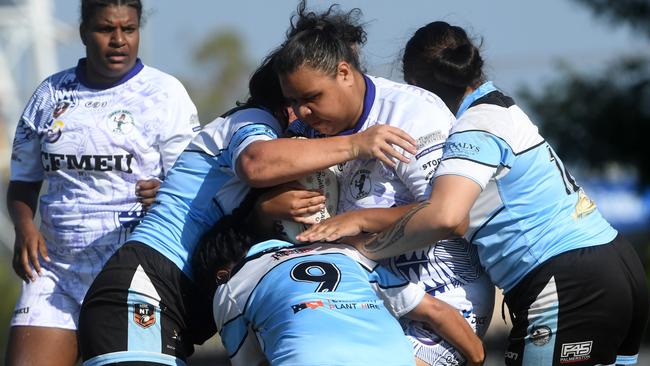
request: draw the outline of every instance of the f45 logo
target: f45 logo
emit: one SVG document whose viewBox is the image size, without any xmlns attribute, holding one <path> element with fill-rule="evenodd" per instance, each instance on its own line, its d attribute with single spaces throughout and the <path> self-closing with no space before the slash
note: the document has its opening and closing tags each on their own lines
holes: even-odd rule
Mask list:
<svg viewBox="0 0 650 366">
<path fill-rule="evenodd" d="M 586 341 L 582 342 L 567 343 L 562 344 L 560 359 L 560 363 L 565 363 L 581 361 L 590 359 L 590 355 L 592 347 L 593 341 Z"/>
</svg>

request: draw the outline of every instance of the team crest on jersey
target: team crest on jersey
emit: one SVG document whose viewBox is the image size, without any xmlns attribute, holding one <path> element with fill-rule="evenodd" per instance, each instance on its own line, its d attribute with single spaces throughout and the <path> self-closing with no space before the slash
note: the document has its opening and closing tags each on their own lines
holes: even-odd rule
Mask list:
<svg viewBox="0 0 650 366">
<path fill-rule="evenodd" d="M 371 192 L 372 186 L 371 172 L 366 169 L 361 169 L 356 172 L 353 176 L 349 184 L 349 192 L 353 199 L 361 199 L 369 196 Z"/>
<path fill-rule="evenodd" d="M 112 132 L 116 134 L 125 135 L 129 134 L 134 128 L 134 120 L 133 116 L 130 111 L 124 110 L 119 110 L 113 112 L 109 114 L 107 124 L 108 122 L 108 129 Z"/>
<path fill-rule="evenodd" d="M 56 105 L 51 116 L 55 119 L 59 117 L 65 113 L 72 105 L 72 102 L 68 100 L 60 100 Z"/>
<path fill-rule="evenodd" d="M 59 140 L 62 134 L 62 131 L 65 124 L 59 117 L 60 117 L 73 107 L 74 107 L 74 103 L 70 100 L 66 99 L 63 99 L 58 101 L 53 110 L 51 117 L 48 122 L 38 129 L 38 134 L 48 143 L 54 143 Z"/>
<path fill-rule="evenodd" d="M 155 324 L 156 321 L 155 306 L 150 304 L 142 303 L 137 303 L 133 305 L 133 312 L 134 316 L 133 319 L 136 324 L 143 328 L 147 328 Z"/>
<path fill-rule="evenodd" d="M 550 327 L 542 325 L 543 326 L 537 326 L 531 329 L 530 334 L 530 338 L 533 344 L 537 346 L 543 346 L 547 344 L 550 340 L 553 334 L 553 333 Z"/>
</svg>

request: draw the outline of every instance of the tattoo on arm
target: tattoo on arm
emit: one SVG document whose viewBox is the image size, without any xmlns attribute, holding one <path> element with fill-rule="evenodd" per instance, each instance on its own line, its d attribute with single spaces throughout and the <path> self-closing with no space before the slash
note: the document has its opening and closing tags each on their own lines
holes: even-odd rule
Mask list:
<svg viewBox="0 0 650 366">
<path fill-rule="evenodd" d="M 429 201 L 425 201 L 412 209 L 400 220 L 390 228 L 384 231 L 368 242 L 364 246 L 364 250 L 369 253 L 377 252 L 393 244 L 404 236 L 404 231 L 407 224 L 415 214 L 429 205 Z"/>
</svg>

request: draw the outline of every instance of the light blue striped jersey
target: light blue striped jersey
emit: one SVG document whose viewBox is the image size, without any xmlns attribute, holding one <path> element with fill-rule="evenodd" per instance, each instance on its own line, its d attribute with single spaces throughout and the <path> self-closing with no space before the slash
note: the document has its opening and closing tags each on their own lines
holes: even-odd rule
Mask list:
<svg viewBox="0 0 650 366">
<path fill-rule="evenodd" d="M 237 208 L 250 189 L 237 175 L 235 169 L 237 159 L 247 146 L 256 141 L 276 139 L 281 133 L 282 128 L 275 118 L 265 110 L 254 108 L 243 108 L 234 110 L 206 125 L 180 156 L 164 180 L 156 197 L 156 202 L 129 239 L 139 241 L 152 247 L 174 262 L 178 267 L 191 277 L 190 259 L 194 250 L 203 234 L 221 218 Z"/>
<path fill-rule="evenodd" d="M 569 250 L 608 243 L 618 234 L 603 218 L 593 203 L 575 181 L 551 147 L 539 134 L 537 128 L 512 100 L 497 90 L 489 81 L 464 99 L 458 114 L 458 118 L 445 145 L 442 161 L 434 177 L 445 175 L 459 175 L 472 180 L 481 186 L 482 191 L 470 212 L 470 226 L 465 237 L 478 247 L 480 260 L 495 284 L 506 291 L 515 286 L 524 276 L 549 258 Z"/>
<path fill-rule="evenodd" d="M 234 365 L 250 365 L 265 357 L 274 365 L 414 365 L 414 358 L 412 349 L 396 319 L 412 310 L 423 299 L 424 291 L 417 286 L 395 276 L 390 271 L 362 256 L 351 247 L 320 243 L 293 246 L 285 242 L 272 240 L 255 245 L 243 263 L 233 270 L 231 280 L 217 289 L 214 301 L 214 315 L 222 340 Z"/>
</svg>

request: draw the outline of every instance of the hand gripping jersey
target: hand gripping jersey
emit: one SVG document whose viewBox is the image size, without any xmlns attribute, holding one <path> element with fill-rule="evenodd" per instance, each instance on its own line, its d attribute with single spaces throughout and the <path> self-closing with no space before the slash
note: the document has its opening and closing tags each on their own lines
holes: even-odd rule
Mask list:
<svg viewBox="0 0 650 366">
<path fill-rule="evenodd" d="M 539 134 L 537 128 L 515 104 L 512 99 L 504 95 L 489 82 L 483 85 L 465 98 L 458 113 L 460 119 L 454 126 L 446 143 L 442 161 L 435 175 L 459 175 L 474 180 L 483 189 L 470 214 L 470 227 L 465 236 L 471 243 L 477 245 L 481 261 L 495 284 L 507 292 L 529 272 L 543 262 L 556 255 L 574 249 L 608 243 L 614 239 L 617 233 L 602 217 L 593 203 L 578 186 L 548 143 Z"/>
<path fill-rule="evenodd" d="M 414 360 L 413 352 L 396 319 L 412 310 L 422 299 L 424 292 L 418 287 L 394 276 L 391 272 L 362 256 L 351 247 L 319 243 L 293 246 L 286 242 L 272 240 L 255 245 L 249 252 L 244 262 L 235 268 L 228 283 L 218 287 L 214 301 L 214 315 L 221 337 L 233 365 L 252 365 L 265 357 L 274 365 L 412 365 Z M 259 353 L 260 346 L 266 356 Z"/>
<path fill-rule="evenodd" d="M 362 116 L 352 130 L 345 131 L 340 134 L 352 134 L 378 124 L 385 124 L 400 128 L 417 140 L 417 153 L 408 164 L 399 162 L 395 169 L 388 167 L 376 159 L 350 161 L 339 165 L 340 176 L 339 213 L 362 208 L 392 207 L 427 200 L 430 190 L 429 183 L 440 161 L 443 146 L 455 119 L 442 100 L 432 93 L 417 87 L 393 82 L 385 79 L 366 76 L 366 91 Z M 426 291 L 435 296 L 477 280 L 483 272 L 477 256 L 476 249 L 463 240 L 441 241 L 442 242 L 390 259 L 390 267 L 398 274 L 415 283 L 420 283 Z M 290 125 L 290 132 L 312 138 L 322 136 L 303 122 L 297 121 Z M 487 284 L 481 287 L 491 287 Z"/>
<path fill-rule="evenodd" d="M 237 177 L 235 166 L 241 152 L 254 141 L 275 139 L 281 134 L 282 128 L 274 117 L 265 110 L 254 108 L 238 108 L 206 125 L 182 153 L 162 184 L 156 198 L 156 202 L 129 239 L 149 245 L 167 257 L 191 278 L 190 258 L 202 235 L 222 217 L 237 208 L 248 192 L 249 187 Z"/>
<path fill-rule="evenodd" d="M 85 81 L 85 59 L 81 59 L 78 66 L 53 75 L 40 84 L 27 105 L 19 122 L 14 140 L 11 164 L 11 180 L 33 182 L 47 180 L 47 192 L 40 197 L 41 228 L 51 255 L 64 248 L 107 247 L 111 254 L 144 215 L 135 195 L 135 182 L 141 179 L 162 178 L 199 128 L 196 109 L 180 82 L 171 76 L 144 65 L 138 59 L 134 68 L 118 82 L 104 89 Z"/>
</svg>

